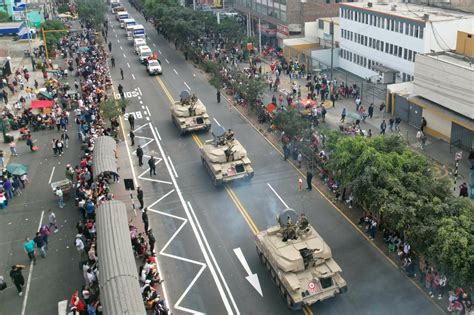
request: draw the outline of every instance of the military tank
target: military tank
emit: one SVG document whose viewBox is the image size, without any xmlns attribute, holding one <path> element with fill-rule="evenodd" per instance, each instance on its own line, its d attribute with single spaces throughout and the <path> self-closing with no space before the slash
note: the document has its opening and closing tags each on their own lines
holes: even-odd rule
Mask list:
<svg viewBox="0 0 474 315">
<path fill-rule="evenodd" d="M 222 126 L 218 126 L 212 131 L 213 139 L 207 140 L 201 148 L 201 161 L 208 171 L 215 185 L 217 186 L 234 180 L 253 177 L 254 173 L 251 163 L 246 151 L 239 141 L 234 138 L 234 133 L 230 129 L 226 131 Z"/>
<path fill-rule="evenodd" d="M 330 298 L 347 291 L 347 285 L 341 274 L 341 269 L 332 257 L 331 249 L 318 233 L 309 223 L 304 213 L 298 216 L 294 209 L 284 209 L 277 218 L 278 225 L 256 234 L 256 244 L 257 252 L 261 261 L 269 271 L 280 292 L 290 309 L 295 310 L 301 309 L 304 305 L 308 305 Z"/>
<path fill-rule="evenodd" d="M 198 99 L 196 95 L 192 95 L 187 91 L 180 92 L 180 100 L 173 103 L 171 107 L 171 117 L 173 122 L 179 130 L 181 135 L 183 135 L 188 132 L 203 130 L 208 131 L 211 127 L 210 119 L 206 111 L 206 108 L 202 102 Z"/>
</svg>

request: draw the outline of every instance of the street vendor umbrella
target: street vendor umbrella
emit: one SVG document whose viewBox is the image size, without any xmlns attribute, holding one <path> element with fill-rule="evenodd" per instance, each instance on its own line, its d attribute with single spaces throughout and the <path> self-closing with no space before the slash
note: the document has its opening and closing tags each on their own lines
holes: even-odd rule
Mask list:
<svg viewBox="0 0 474 315">
<path fill-rule="evenodd" d="M 28 169 L 28 166 L 18 163 L 9 163 L 11 164 L 7 165 L 7 172 L 11 174 L 12 175 L 21 176 L 27 173 Z"/>
<path fill-rule="evenodd" d="M 276 107 L 276 105 L 272 103 L 270 103 L 266 105 L 266 109 L 268 113 L 272 113 Z"/>
<path fill-rule="evenodd" d="M 349 112 L 347 115 L 347 117 L 352 119 L 355 120 L 360 120 L 362 119 L 360 114 L 353 112 Z"/>
</svg>

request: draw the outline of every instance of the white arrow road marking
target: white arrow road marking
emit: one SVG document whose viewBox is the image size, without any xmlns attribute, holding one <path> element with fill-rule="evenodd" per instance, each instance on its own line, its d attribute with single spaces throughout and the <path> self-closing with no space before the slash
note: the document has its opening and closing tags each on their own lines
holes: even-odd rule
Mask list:
<svg viewBox="0 0 474 315">
<path fill-rule="evenodd" d="M 246 280 L 250 283 L 259 294 L 263 297 L 262 289 L 261 288 L 257 274 L 252 274 L 252 273 L 248 264 L 240 248 L 235 248 L 234 251 L 235 254 L 242 265 L 244 269 L 247 274 Z"/>
<path fill-rule="evenodd" d="M 159 140 L 162 141 L 161 135 L 160 134 L 156 126 L 155 129 L 155 130 Z"/>
<path fill-rule="evenodd" d="M 282 203 L 286 208 L 290 208 L 289 207 L 281 197 L 268 182 L 267 184 L 268 186 L 276 196 Z"/>
<path fill-rule="evenodd" d="M 169 64 L 170 63 L 165 57 L 165 62 Z"/>
</svg>

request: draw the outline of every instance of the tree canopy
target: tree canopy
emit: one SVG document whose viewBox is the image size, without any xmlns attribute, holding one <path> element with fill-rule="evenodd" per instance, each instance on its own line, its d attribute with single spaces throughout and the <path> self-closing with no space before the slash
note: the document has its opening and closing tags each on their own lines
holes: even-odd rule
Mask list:
<svg viewBox="0 0 474 315">
<path fill-rule="evenodd" d="M 89 21 L 96 30 L 99 31 L 101 30 L 105 21 L 105 15 L 107 8 L 105 2 L 100 0 L 82 0 L 77 2 L 77 11 L 78 15 L 81 19 L 85 21 Z"/>
<path fill-rule="evenodd" d="M 45 33 L 46 43 L 48 51 L 52 51 L 56 46 L 61 38 L 67 34 L 67 32 L 65 24 L 60 20 L 46 20 L 45 22 L 40 25 L 44 29 Z M 53 30 L 64 30 L 64 32 L 46 32 Z"/>
</svg>

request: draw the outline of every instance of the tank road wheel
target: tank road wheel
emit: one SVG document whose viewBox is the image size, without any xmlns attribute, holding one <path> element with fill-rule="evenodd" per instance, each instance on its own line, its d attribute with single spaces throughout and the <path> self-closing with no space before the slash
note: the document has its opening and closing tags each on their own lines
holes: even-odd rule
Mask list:
<svg viewBox="0 0 474 315">
<path fill-rule="evenodd" d="M 282 296 L 285 296 L 286 292 L 286 291 L 282 283 L 281 282 L 279 287 L 280 291 L 280 294 L 281 292 Z"/>
<path fill-rule="evenodd" d="M 270 271 L 272 279 L 276 282 L 277 282 L 276 274 L 274 270 L 273 271 L 273 267 Z"/>
<path fill-rule="evenodd" d="M 285 296 L 287 304 L 289 308 L 293 309 L 294 305 L 294 303 L 292 299 L 288 293 L 285 293 Z"/>
<path fill-rule="evenodd" d="M 205 165 L 205 161 L 203 157 L 201 155 L 201 159 L 202 165 L 206 166 Z"/>
<path fill-rule="evenodd" d="M 259 259 L 263 265 L 265 263 L 265 259 L 262 253 L 259 249 L 260 248 L 256 247 L 256 250 L 258 254 L 259 258 Z"/>
<path fill-rule="evenodd" d="M 267 259 L 264 260 L 266 260 L 265 263 L 267 270 L 270 271 L 271 269 L 271 267 Z"/>
</svg>

